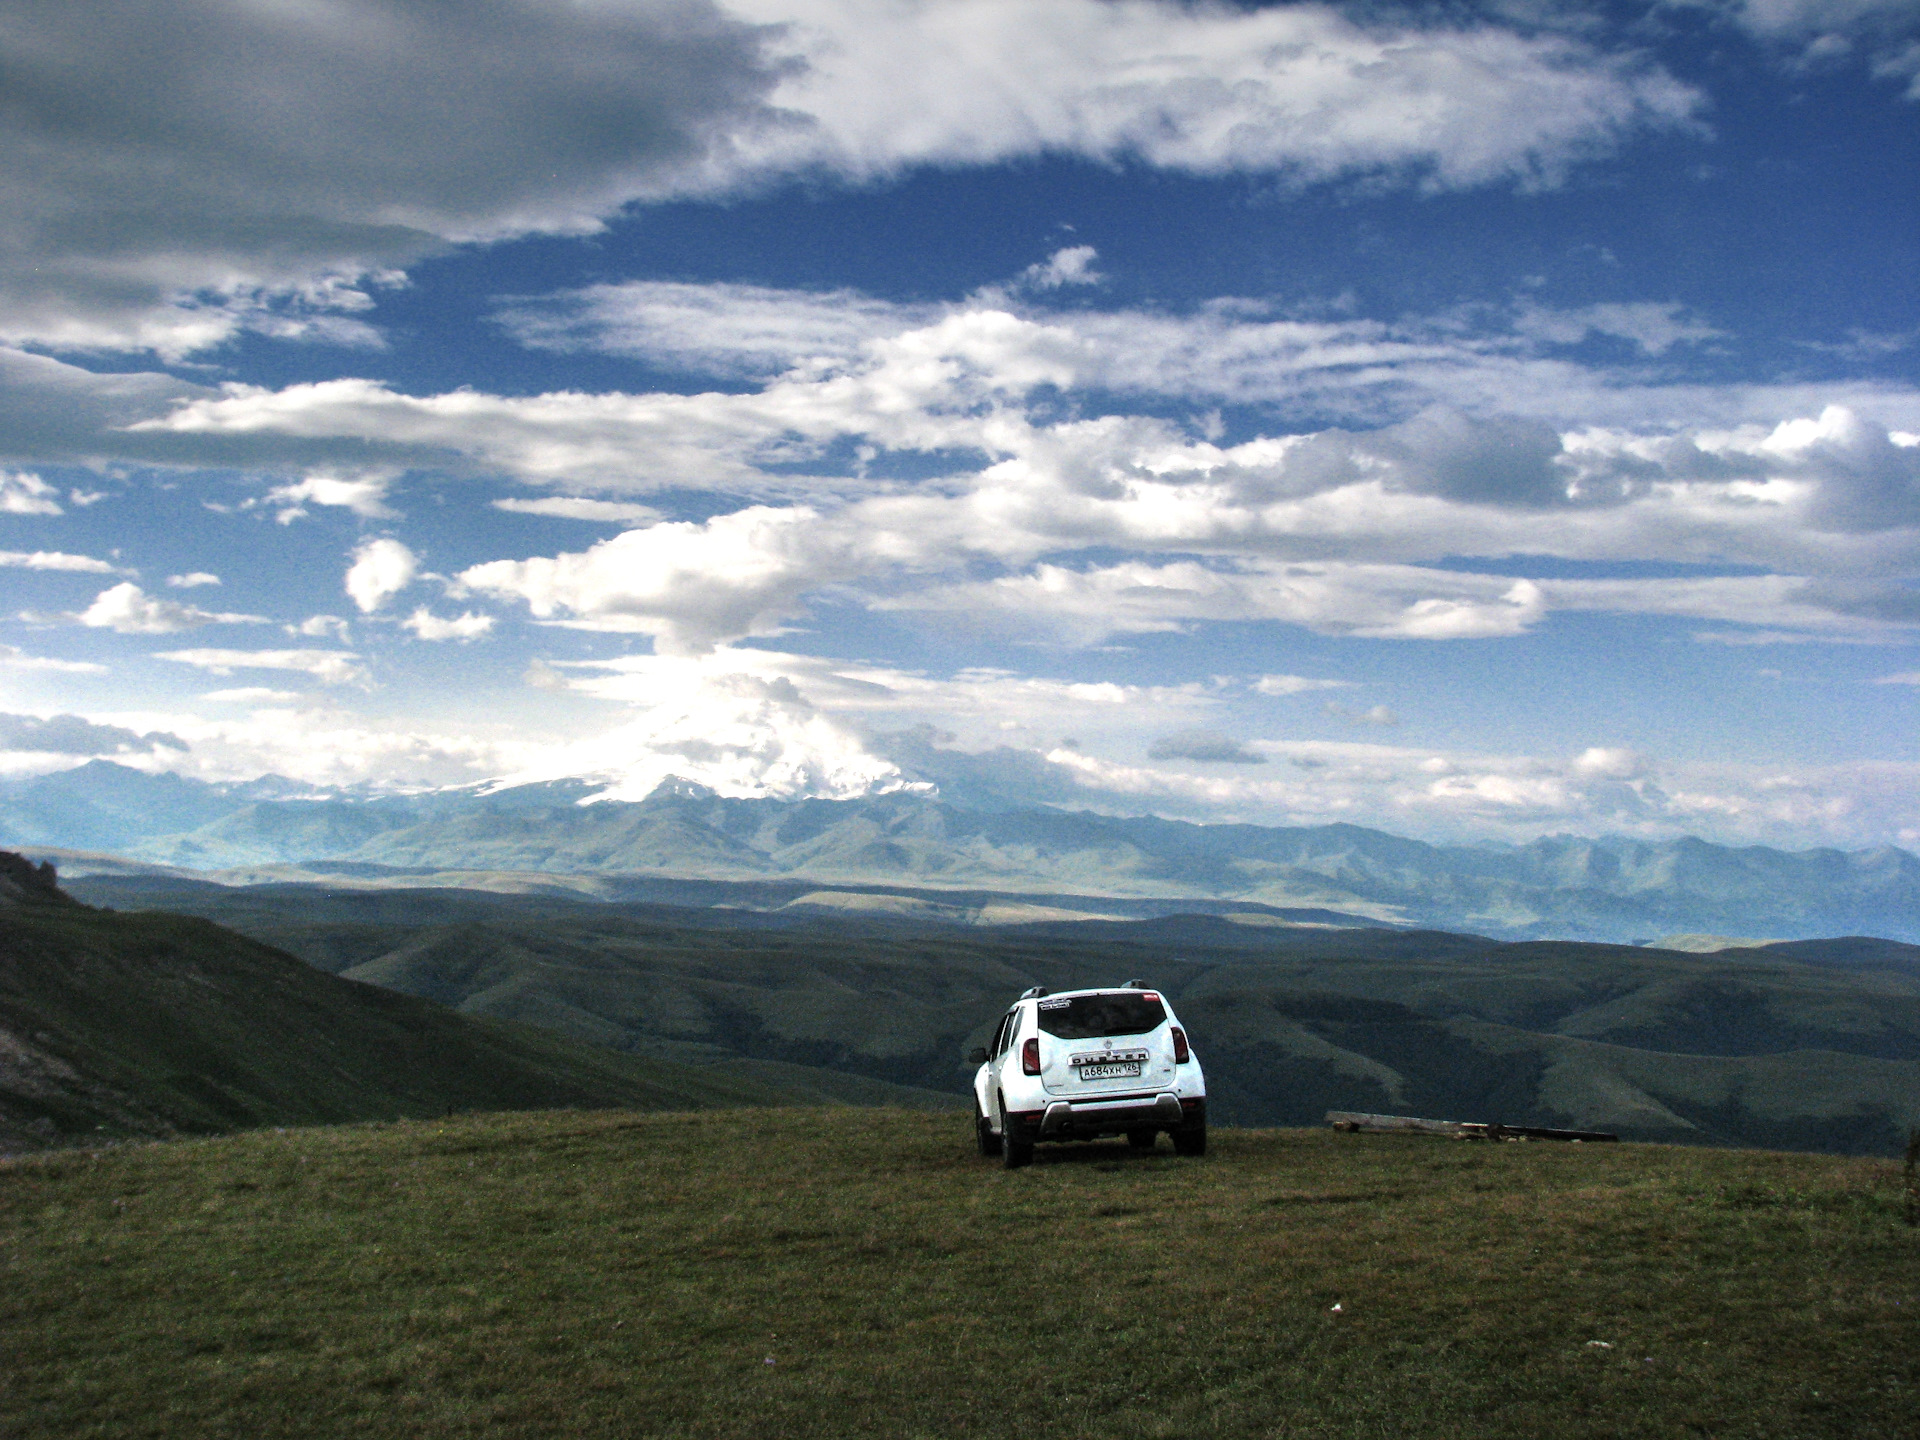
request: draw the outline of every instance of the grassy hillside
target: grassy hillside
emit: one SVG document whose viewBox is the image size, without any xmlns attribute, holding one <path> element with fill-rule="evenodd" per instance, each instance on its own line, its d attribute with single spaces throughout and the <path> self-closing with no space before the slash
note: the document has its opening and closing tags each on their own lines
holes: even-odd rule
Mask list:
<svg viewBox="0 0 1920 1440">
<path fill-rule="evenodd" d="M 914 1098 L 842 1076 L 808 1077 L 765 1066 L 688 1067 L 717 1057 L 680 1051 L 672 1058 L 613 1053 L 541 1028 L 461 1015 L 428 1001 L 325 974 L 290 956 L 201 919 L 161 914 L 119 915 L 69 905 L 0 908 L 0 1151 L 98 1138 L 216 1132 L 248 1127 L 560 1106 L 665 1108 L 786 1103 L 796 1098 Z"/>
<path fill-rule="evenodd" d="M 1581 1440 L 1684 1436 L 1905 1440 L 1920 1413 L 1920 1234 L 1900 1223 L 1894 1162 L 1647 1146 L 1488 1145 L 1410 1137 L 1223 1130 L 1200 1162 L 1108 1144 L 1052 1149 L 1013 1174 L 973 1157 L 964 1117 L 837 1109 L 495 1116 L 246 1136 L 0 1163 L 0 1331 L 9 1337 L 0 1429 L 16 1440 L 203 1435 L 812 1437 L 1450 1437 Z"/>
<path fill-rule="evenodd" d="M 1920 951 L 1887 941 L 1833 941 L 1707 954 L 1550 942 L 1511 944 L 1443 932 L 1283 927 L 1198 915 L 986 929 L 903 918 L 611 904 L 445 890 L 345 892 L 306 887 L 194 888 L 170 886 L 161 903 L 194 906 L 328 969 L 485 1016 L 538 1023 L 578 1038 L 648 1055 L 680 1044 L 964 1096 L 962 1054 L 1020 990 L 1146 978 L 1171 993 L 1206 1062 L 1217 1115 L 1238 1124 L 1311 1124 L 1332 1108 L 1616 1130 L 1640 1138 L 1890 1154 L 1920 1116 Z M 112 882 L 123 903 L 140 893 L 129 880 Z"/>
</svg>

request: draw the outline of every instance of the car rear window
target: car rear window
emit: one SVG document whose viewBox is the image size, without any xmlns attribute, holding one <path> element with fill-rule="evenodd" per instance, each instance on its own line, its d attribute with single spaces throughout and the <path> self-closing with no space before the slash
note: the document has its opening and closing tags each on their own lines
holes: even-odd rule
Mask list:
<svg viewBox="0 0 1920 1440">
<path fill-rule="evenodd" d="M 1137 993 L 1119 993 L 1043 999 L 1038 1002 L 1038 1021 L 1040 1029 L 1054 1037 L 1072 1040 L 1145 1033 L 1154 1029 L 1166 1019 L 1166 1010 L 1158 997 Z"/>
</svg>

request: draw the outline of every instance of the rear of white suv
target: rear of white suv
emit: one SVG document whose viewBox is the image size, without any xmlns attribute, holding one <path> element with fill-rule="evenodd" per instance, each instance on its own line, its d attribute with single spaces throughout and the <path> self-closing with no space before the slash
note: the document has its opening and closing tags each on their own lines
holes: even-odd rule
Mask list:
<svg viewBox="0 0 1920 1440">
<path fill-rule="evenodd" d="M 981 1154 L 1000 1157 L 1009 1169 L 1029 1163 L 1036 1142 L 1081 1140 L 1124 1133 L 1137 1148 L 1152 1148 L 1160 1131 L 1167 1130 L 1181 1155 L 1203 1155 L 1206 1143 L 1205 1077 L 1183 1029 L 1162 994 L 1136 981 L 1113 989 L 1048 992 L 1038 987 L 1021 996 L 1002 1018 L 990 1045 L 969 1056 L 980 1065 L 975 1077 L 976 1127 Z"/>
</svg>

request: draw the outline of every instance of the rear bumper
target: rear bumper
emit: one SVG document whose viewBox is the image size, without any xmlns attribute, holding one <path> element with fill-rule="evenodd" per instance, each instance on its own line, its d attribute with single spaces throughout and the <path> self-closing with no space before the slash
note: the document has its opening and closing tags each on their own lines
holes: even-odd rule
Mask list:
<svg viewBox="0 0 1920 1440">
<path fill-rule="evenodd" d="M 1171 1091 L 1084 1101 L 1053 1100 L 1041 1111 L 1015 1112 L 1006 1117 L 1017 1138 L 1030 1141 L 1083 1139 L 1147 1128 L 1172 1131 L 1199 1127 L 1205 1124 L 1205 1098 L 1184 1099 Z"/>
</svg>

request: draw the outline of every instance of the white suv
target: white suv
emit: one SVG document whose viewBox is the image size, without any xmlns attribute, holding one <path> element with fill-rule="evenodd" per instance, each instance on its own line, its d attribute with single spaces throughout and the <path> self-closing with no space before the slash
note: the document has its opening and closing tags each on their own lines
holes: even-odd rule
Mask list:
<svg viewBox="0 0 1920 1440">
<path fill-rule="evenodd" d="M 1169 1132 L 1180 1155 L 1204 1155 L 1206 1143 L 1205 1081 L 1201 1066 L 1164 996 L 1136 980 L 1118 988 L 1051 992 L 1039 986 L 1024 992 L 1002 1019 L 990 1044 L 968 1055 L 979 1067 L 975 1079 L 975 1121 L 980 1153 L 1000 1157 L 1008 1169 L 1029 1163 L 1036 1141 L 1081 1140 L 1124 1132 L 1136 1148 L 1152 1148 L 1161 1129 Z"/>
</svg>

